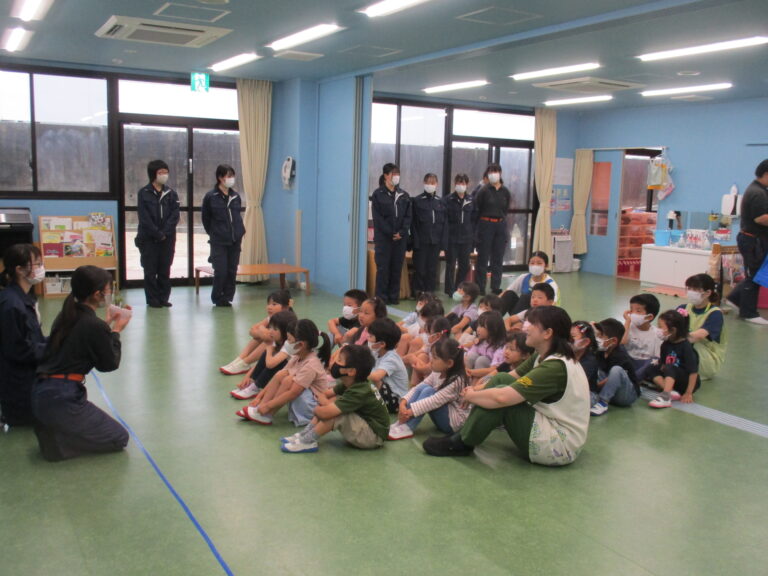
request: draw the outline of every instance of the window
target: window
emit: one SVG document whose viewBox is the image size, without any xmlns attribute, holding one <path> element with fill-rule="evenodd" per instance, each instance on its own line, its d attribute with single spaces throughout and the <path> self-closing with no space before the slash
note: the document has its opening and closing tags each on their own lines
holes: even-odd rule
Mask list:
<svg viewBox="0 0 768 576">
<path fill-rule="evenodd" d="M 598 236 L 607 236 L 609 203 L 610 201 L 611 162 L 595 162 L 593 166 L 593 174 L 590 198 L 591 209 L 590 220 L 590 234 Z"/>
<path fill-rule="evenodd" d="M 32 191 L 32 161 L 30 96 L 29 77 L 27 73 L 0 71 L 0 158 L 0 191 Z"/>
<path fill-rule="evenodd" d="M 423 179 L 425 174 L 434 172 L 438 177 L 438 182 L 443 179 L 444 146 L 445 138 L 445 110 L 441 108 L 428 108 L 408 106 L 403 106 L 401 111 L 400 128 L 401 132 L 399 165 L 401 172 L 401 181 L 400 186 L 412 196 L 417 196 L 423 192 Z M 447 190 L 451 188 L 439 186 L 438 189 Z"/>
<path fill-rule="evenodd" d="M 510 140 L 524 140 L 533 141 L 535 136 L 535 117 L 528 115 L 490 112 L 478 110 L 455 109 L 453 116 L 453 134 L 457 136 L 464 136 Z"/>
<path fill-rule="evenodd" d="M 369 183 L 368 187 L 369 195 L 379 186 L 379 178 L 382 173 L 382 169 L 385 163 L 396 163 L 397 118 L 399 106 L 391 104 L 374 103 L 372 107 L 371 140 L 369 151 Z"/>
<path fill-rule="evenodd" d="M 37 188 L 41 191 L 64 192 L 109 192 L 109 183 L 106 79 L 99 79 L 41 75 L 34 74 L 33 78 L 36 131 L 36 144 Z"/>
<path fill-rule="evenodd" d="M 237 90 L 224 88 L 210 88 L 208 92 L 192 92 L 189 85 L 123 80 L 119 80 L 119 109 L 121 113 L 144 114 L 150 115 L 231 120 L 238 120 Z"/>
</svg>

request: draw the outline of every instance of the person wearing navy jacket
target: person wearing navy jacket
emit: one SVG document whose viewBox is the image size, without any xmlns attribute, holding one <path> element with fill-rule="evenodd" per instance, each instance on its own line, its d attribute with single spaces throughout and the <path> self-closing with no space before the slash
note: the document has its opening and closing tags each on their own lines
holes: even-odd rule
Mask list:
<svg viewBox="0 0 768 576">
<path fill-rule="evenodd" d="M 412 217 L 411 198 L 407 192 L 399 188 L 400 174 L 399 168 L 395 164 L 387 163 L 383 168 L 378 187 L 371 196 L 371 208 L 373 221 L 375 262 L 377 267 L 376 284 L 376 295 L 386 303 L 399 304 L 400 283 L 401 275 Z"/>
<path fill-rule="evenodd" d="M 502 268 L 508 233 L 506 221 L 507 213 L 511 204 L 511 193 L 504 185 L 501 176 L 502 170 L 500 164 L 490 164 L 487 170 L 489 183 L 481 188 L 474 197 L 477 219 L 477 240 L 476 283 L 481 288 L 481 293 L 485 293 L 486 277 L 486 271 L 490 268 L 491 276 L 491 291 L 495 294 L 501 294 Z"/>
<path fill-rule="evenodd" d="M 40 250 L 32 244 L 16 244 L 6 250 L 4 256 L 4 268 L 0 280 L 4 288 L 0 293 L 0 419 L 7 426 L 31 425 L 34 421 L 31 402 L 32 387 L 36 379 L 36 368 L 43 355 L 47 341 L 42 332 L 36 300 L 31 287 L 42 282 L 45 276 Z"/>
<path fill-rule="evenodd" d="M 473 246 L 475 226 L 475 205 L 472 196 L 466 193 L 469 180 L 467 174 L 457 174 L 455 178 L 455 191 L 445 199 L 447 214 L 447 243 L 445 247 L 446 269 L 444 283 L 444 290 L 447 295 L 452 296 L 456 286 L 467 279 L 470 269 L 470 254 Z"/>
<path fill-rule="evenodd" d="M 138 231 L 134 242 L 141 252 L 141 264 L 144 270 L 144 288 L 147 305 L 152 308 L 169 307 L 173 304 L 169 301 L 171 289 L 170 272 L 175 252 L 176 229 L 180 216 L 180 203 L 177 193 L 166 185 L 169 174 L 168 164 L 161 160 L 153 160 L 147 164 L 149 183 L 139 190 L 137 202 L 138 214 Z"/>
<path fill-rule="evenodd" d="M 241 244 L 245 231 L 241 211 L 241 198 L 233 189 L 235 182 L 235 171 L 231 166 L 222 164 L 216 168 L 217 186 L 205 195 L 202 204 L 202 221 L 205 230 L 209 236 L 210 252 L 209 261 L 212 265 L 214 272 L 213 286 L 211 296 L 213 304 L 220 307 L 230 307 L 236 290 L 236 278 L 241 250 Z"/>
<path fill-rule="evenodd" d="M 422 292 L 431 293 L 435 291 L 437 282 L 437 270 L 440 252 L 447 243 L 446 207 L 442 199 L 435 196 L 438 180 L 436 175 L 430 172 L 424 176 L 424 193 L 412 199 L 412 222 L 411 229 L 413 248 L 414 277 L 413 290 L 416 295 Z"/>
</svg>

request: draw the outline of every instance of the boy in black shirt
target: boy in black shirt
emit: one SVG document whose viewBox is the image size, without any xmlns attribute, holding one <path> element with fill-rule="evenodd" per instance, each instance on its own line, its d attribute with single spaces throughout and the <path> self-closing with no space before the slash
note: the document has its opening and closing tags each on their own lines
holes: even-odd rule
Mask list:
<svg viewBox="0 0 768 576">
<path fill-rule="evenodd" d="M 624 335 L 624 327 L 617 319 L 609 318 L 593 325 L 598 346 L 597 358 L 598 362 L 598 394 L 592 394 L 593 402 L 590 411 L 591 416 L 599 416 L 607 412 L 609 403 L 620 406 L 631 406 L 640 395 L 639 385 L 632 359 L 620 343 Z"/>
</svg>

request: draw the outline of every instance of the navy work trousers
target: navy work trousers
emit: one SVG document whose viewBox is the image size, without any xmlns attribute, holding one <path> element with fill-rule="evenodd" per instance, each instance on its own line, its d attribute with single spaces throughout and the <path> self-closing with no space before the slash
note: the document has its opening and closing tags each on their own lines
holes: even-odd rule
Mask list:
<svg viewBox="0 0 768 576">
<path fill-rule="evenodd" d="M 387 240 L 375 243 L 374 248 L 374 256 L 377 269 L 376 280 L 376 295 L 388 303 L 399 301 L 401 275 L 406 249 L 406 241 L 402 239 L 395 241 Z"/>
<path fill-rule="evenodd" d="M 239 262 L 241 250 L 241 245 L 239 244 L 227 245 L 211 244 L 211 251 L 209 261 L 213 268 L 214 272 L 213 285 L 211 295 L 211 299 L 214 304 L 222 304 L 231 303 L 234 298 L 236 287 L 236 278 Z"/>
<path fill-rule="evenodd" d="M 487 271 L 490 270 L 491 276 L 491 291 L 496 292 L 500 290 L 502 274 L 502 266 L 507 240 L 507 230 L 506 221 L 492 222 L 480 219 L 478 223 L 477 244 L 476 283 L 480 287 L 481 293 L 485 293 L 486 277 Z"/>
</svg>

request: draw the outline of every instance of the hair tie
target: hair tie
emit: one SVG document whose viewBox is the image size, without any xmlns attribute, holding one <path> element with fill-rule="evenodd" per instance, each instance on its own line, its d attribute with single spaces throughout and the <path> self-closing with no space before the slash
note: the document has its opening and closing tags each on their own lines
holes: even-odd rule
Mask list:
<svg viewBox="0 0 768 576">
<path fill-rule="evenodd" d="M 682 316 L 687 318 L 689 315 L 687 309 L 683 308 L 679 309 L 678 308 L 678 313 Z"/>
</svg>

